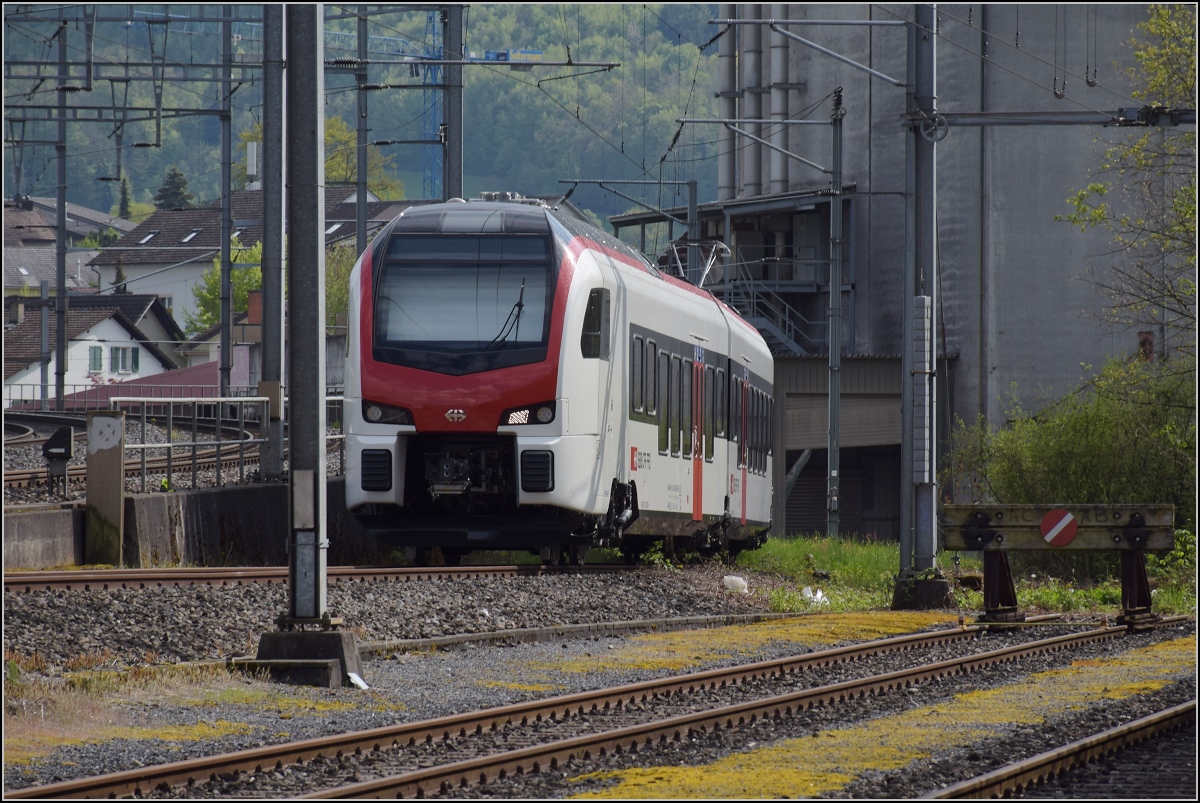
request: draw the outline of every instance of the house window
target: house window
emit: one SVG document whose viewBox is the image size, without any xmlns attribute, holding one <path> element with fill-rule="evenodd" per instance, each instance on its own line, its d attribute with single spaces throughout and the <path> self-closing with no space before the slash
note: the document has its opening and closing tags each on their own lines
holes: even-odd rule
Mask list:
<svg viewBox="0 0 1200 803">
<path fill-rule="evenodd" d="M 161 302 L 168 312 L 171 312 L 173 308 L 173 295 L 159 295 L 158 297 Z"/>
<path fill-rule="evenodd" d="M 145 235 L 143 238 L 138 241 L 138 244 L 145 244 L 147 243 L 160 232 L 158 230 L 154 230 Z"/>
<path fill-rule="evenodd" d="M 189 242 L 197 236 L 202 230 L 202 228 L 195 228 L 180 240 L 181 243 L 185 243 Z"/>
<path fill-rule="evenodd" d="M 110 372 L 115 373 L 138 373 L 140 349 L 136 347 L 122 347 L 112 346 L 110 350 Z"/>
<path fill-rule="evenodd" d="M 102 371 L 102 347 L 98 346 L 91 346 L 89 349 L 89 372 L 98 372 Z"/>
</svg>

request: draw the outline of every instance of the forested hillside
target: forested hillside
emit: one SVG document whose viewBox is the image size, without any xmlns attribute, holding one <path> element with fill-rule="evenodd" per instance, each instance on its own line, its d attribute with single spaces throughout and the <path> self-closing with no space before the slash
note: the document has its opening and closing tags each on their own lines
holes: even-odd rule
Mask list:
<svg viewBox="0 0 1200 803">
<path fill-rule="evenodd" d="M 466 8 L 465 48 L 481 58 L 487 50 L 534 49 L 543 51 L 545 61 L 571 62 L 572 66 L 539 66 L 525 72 L 494 64 L 464 67 L 464 155 L 467 190 L 492 189 L 541 194 L 565 191 L 564 179 L 699 180 L 701 201 L 715 195 L 717 127 L 676 124 L 678 117 L 716 117 L 716 27 L 708 24 L 717 6 L 685 4 L 618 5 L 484 4 Z M 145 24 L 155 14 L 218 13 L 220 6 L 112 6 L 108 9 L 133 9 L 130 23 L 98 23 L 93 56 L 101 64 L 162 61 L 168 75 L 161 87 L 163 107 L 194 112 L 163 114 L 160 142 L 152 120 L 128 121 L 120 132 L 111 121 L 68 123 L 68 200 L 115 212 L 120 183 L 101 179 L 117 176 L 119 134 L 121 171 L 128 177 L 134 202 L 150 203 L 173 165 L 179 168 L 199 206 L 219 197 L 220 173 L 219 82 L 190 80 L 186 66 L 220 61 L 220 42 L 215 25 Z M 422 70 L 380 50 L 392 45 L 418 55 L 428 44 L 425 11 L 370 18 L 373 63 L 368 82 L 385 87 L 369 93 L 370 142 L 421 139 L 427 130 L 425 110 L 437 94 L 422 88 Z M 54 124 L 32 123 L 5 133 L 29 143 L 9 149 L 4 179 L 6 198 L 20 192 L 42 197 L 55 195 Z M 4 58 L 57 62 L 56 27 L 46 20 L 5 24 Z M 261 121 L 261 84 L 258 71 L 235 71 L 232 124 L 235 161 L 245 158 L 242 136 Z M 100 80 L 89 90 L 69 94 L 71 106 L 150 107 L 155 102 L 153 81 L 131 81 L 125 86 Z M 426 148 L 419 145 L 380 145 L 376 162 L 403 180 L 405 197 L 422 197 Z M 340 117 L 352 133 L 356 117 L 354 77 L 346 72 L 326 70 L 326 115 Z M 52 107 L 58 101 L 52 80 L 18 79 L 6 81 L 7 115 L 23 105 Z M 603 216 L 633 207 L 632 203 L 592 187 L 581 186 L 571 200 Z M 355 32 L 354 6 L 327 6 L 327 30 L 349 34 Z M 234 46 L 234 62 L 261 60 L 261 40 L 250 26 Z M 657 207 L 681 203 L 670 186 L 627 189 Z M 82 78 L 85 42 L 81 25 L 68 29 L 68 57 Z M 327 58 L 353 55 L 352 36 L 327 42 Z M 620 63 L 613 69 L 579 66 L 582 62 Z"/>
</svg>

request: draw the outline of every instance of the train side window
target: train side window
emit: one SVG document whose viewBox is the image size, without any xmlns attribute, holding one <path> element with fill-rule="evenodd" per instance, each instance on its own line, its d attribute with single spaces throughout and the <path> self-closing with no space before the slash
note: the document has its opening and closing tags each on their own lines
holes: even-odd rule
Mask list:
<svg viewBox="0 0 1200 803">
<path fill-rule="evenodd" d="M 741 415 L 741 380 L 737 377 L 732 377 L 730 391 L 731 391 L 730 402 L 731 413 L 730 418 L 730 440 L 735 443 L 740 443 L 742 426 Z"/>
<path fill-rule="evenodd" d="M 645 367 L 646 395 L 646 412 L 651 415 L 655 415 L 659 409 L 657 401 L 659 384 L 655 368 L 654 359 L 656 352 L 656 342 L 650 339 L 646 344 L 646 363 Z"/>
<path fill-rule="evenodd" d="M 682 410 L 681 433 L 682 446 L 681 451 L 683 458 L 692 458 L 693 440 L 693 418 L 694 402 L 693 391 L 694 365 L 691 360 L 684 360 L 681 375 L 682 390 L 681 394 Z"/>
<path fill-rule="evenodd" d="M 630 365 L 631 371 L 631 402 L 632 412 L 643 412 L 645 408 L 643 358 L 644 360 L 644 339 L 640 336 L 634 336 L 632 341 Z"/>
<path fill-rule="evenodd" d="M 609 290 L 599 288 L 591 290 L 585 312 L 580 344 L 582 357 L 607 360 L 610 355 L 609 335 L 610 311 Z"/>
<path fill-rule="evenodd" d="M 750 454 L 749 468 L 753 473 L 758 471 L 758 458 L 760 447 L 760 397 L 758 391 L 752 388 L 750 392 L 750 436 L 749 440 Z"/>
<path fill-rule="evenodd" d="M 711 462 L 714 454 L 715 412 L 715 372 L 712 366 L 705 366 L 704 383 L 704 452 L 705 460 Z"/>
<path fill-rule="evenodd" d="M 716 410 L 715 437 L 725 437 L 727 433 L 727 422 L 728 400 L 726 392 L 726 378 L 724 370 L 717 368 L 716 373 L 716 386 L 714 391 L 715 395 Z"/>
<path fill-rule="evenodd" d="M 659 427 L 659 452 L 664 455 L 669 453 L 670 441 L 670 416 L 669 412 L 671 408 L 669 375 L 668 374 L 669 355 L 664 351 L 659 351 L 658 355 L 656 384 L 658 393 Z"/>
<path fill-rule="evenodd" d="M 670 358 L 669 390 L 670 430 L 670 454 L 679 457 L 681 444 L 680 433 L 681 407 L 681 397 L 680 356 L 672 354 Z"/>
</svg>

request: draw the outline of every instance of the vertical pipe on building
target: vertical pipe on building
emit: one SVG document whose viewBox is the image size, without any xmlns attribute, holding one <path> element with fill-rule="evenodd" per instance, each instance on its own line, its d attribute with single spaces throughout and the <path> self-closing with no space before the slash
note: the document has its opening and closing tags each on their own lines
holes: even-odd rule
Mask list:
<svg viewBox="0 0 1200 803">
<path fill-rule="evenodd" d="M 359 62 L 355 74 L 357 94 L 356 185 L 356 255 L 361 255 L 365 249 L 367 241 L 367 140 L 368 102 L 366 89 L 368 48 L 367 25 L 367 7 L 360 5 L 357 23 L 357 53 Z"/>
<path fill-rule="evenodd" d="M 271 395 L 278 402 L 272 406 L 266 440 L 260 460 L 260 468 L 265 478 L 275 479 L 282 476 L 284 393 L 282 386 L 283 344 L 283 177 L 284 155 L 283 116 L 283 5 L 269 4 L 263 7 L 264 34 L 263 109 L 263 145 L 261 157 L 263 228 L 262 267 L 263 304 L 261 353 L 261 378 L 272 388 Z"/>
<path fill-rule="evenodd" d="M 67 52 L 66 47 L 67 27 L 65 23 L 58 31 L 58 112 L 56 149 L 57 165 L 56 215 L 56 410 L 61 411 L 65 410 L 65 378 L 67 370 L 68 298 L 66 283 L 66 245 L 67 241 L 66 212 L 66 113 Z"/>
<path fill-rule="evenodd" d="M 220 142 L 221 154 L 220 177 L 221 207 L 220 230 L 221 241 L 220 262 L 220 394 L 227 397 L 230 392 L 232 357 L 232 315 L 231 247 L 230 240 L 232 231 L 231 190 L 231 165 L 232 153 L 231 138 L 232 6 L 222 6 L 221 41 L 222 77 L 221 85 Z"/>
<path fill-rule="evenodd" d="M 754 24 L 742 26 L 745 34 L 744 67 L 742 79 L 742 103 L 744 111 L 743 118 L 750 120 L 762 119 L 762 78 L 761 27 Z M 750 139 L 742 151 L 742 189 L 740 195 L 750 197 L 762 194 L 762 147 L 755 141 Z M 760 6 L 756 4 L 744 4 L 742 8 L 741 19 L 757 21 L 760 17 Z M 747 129 L 750 135 L 761 138 L 762 128 L 760 123 L 749 123 Z"/>
<path fill-rule="evenodd" d="M 830 217 L 829 303 L 828 318 L 828 435 L 827 536 L 839 535 L 840 451 L 840 420 L 842 308 L 841 304 L 842 222 L 842 123 L 845 113 L 841 86 L 834 90 L 833 107 L 831 114 L 832 151 Z"/>
<path fill-rule="evenodd" d="M 737 50 L 739 26 L 730 26 L 719 41 L 718 62 L 719 114 L 722 119 L 735 119 L 737 111 Z M 735 134 L 723 125 L 718 132 L 718 201 L 731 200 L 736 197 L 736 165 L 737 143 Z M 735 19 L 739 7 L 735 4 L 720 4 L 718 13 L 721 19 Z"/>
<path fill-rule="evenodd" d="M 787 126 L 782 123 L 788 116 L 787 67 L 788 43 L 783 34 L 773 31 L 770 35 L 770 75 L 771 119 L 775 123 L 769 140 L 775 148 L 769 149 L 770 179 L 769 185 L 771 194 L 781 194 L 787 191 L 788 179 L 788 163 L 783 151 L 787 150 L 788 140 Z M 770 15 L 772 19 L 783 20 L 787 18 L 788 8 L 787 4 L 771 4 Z M 777 249 L 776 256 L 781 256 Z"/>
<path fill-rule="evenodd" d="M 289 148 L 287 153 L 288 287 L 288 342 L 290 499 L 289 616 L 296 621 L 326 618 L 326 536 L 325 367 L 324 177 L 323 4 L 293 4 L 286 6 L 286 107 Z"/>
<path fill-rule="evenodd" d="M 450 63 L 443 69 L 444 83 L 444 101 L 446 136 L 443 181 L 443 200 L 455 197 L 463 197 L 463 65 Z M 464 59 L 463 34 L 463 6 L 452 5 L 445 8 L 444 49 L 444 58 L 452 61 Z"/>
</svg>

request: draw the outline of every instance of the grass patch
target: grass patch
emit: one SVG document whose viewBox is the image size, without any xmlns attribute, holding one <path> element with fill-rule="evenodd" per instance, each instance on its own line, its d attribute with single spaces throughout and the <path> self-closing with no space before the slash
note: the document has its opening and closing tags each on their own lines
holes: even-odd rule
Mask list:
<svg viewBox="0 0 1200 803">
<path fill-rule="evenodd" d="M 769 598 L 771 610 L 785 612 L 822 611 L 845 612 L 887 609 L 891 604 L 896 574 L 900 564 L 899 543 L 844 536 L 830 538 L 818 535 L 769 540 L 762 548 L 741 553 L 731 569 L 777 576 L 784 585 L 768 590 L 752 589 Z M 1120 578 L 1101 568 L 1112 562 L 1094 561 L 1096 572 L 1081 573 L 1079 563 L 1061 562 L 1061 572 L 1050 562 L 1031 569 L 1016 552 L 1011 560 L 1019 606 L 1024 610 L 1054 612 L 1118 612 L 1122 605 Z M 1153 590 L 1154 610 L 1162 615 L 1196 614 L 1196 538 L 1186 531 L 1177 531 L 1175 551 L 1147 556 L 1148 573 Z M 983 611 L 983 595 L 976 590 L 960 587 L 954 582 L 957 577 L 982 574 L 981 553 L 962 553 L 956 562 L 953 554 L 942 554 L 939 559 L 943 571 L 953 584 L 956 607 L 962 610 Z M 816 604 L 802 593 L 804 588 L 820 590 L 829 603 Z"/>
</svg>

